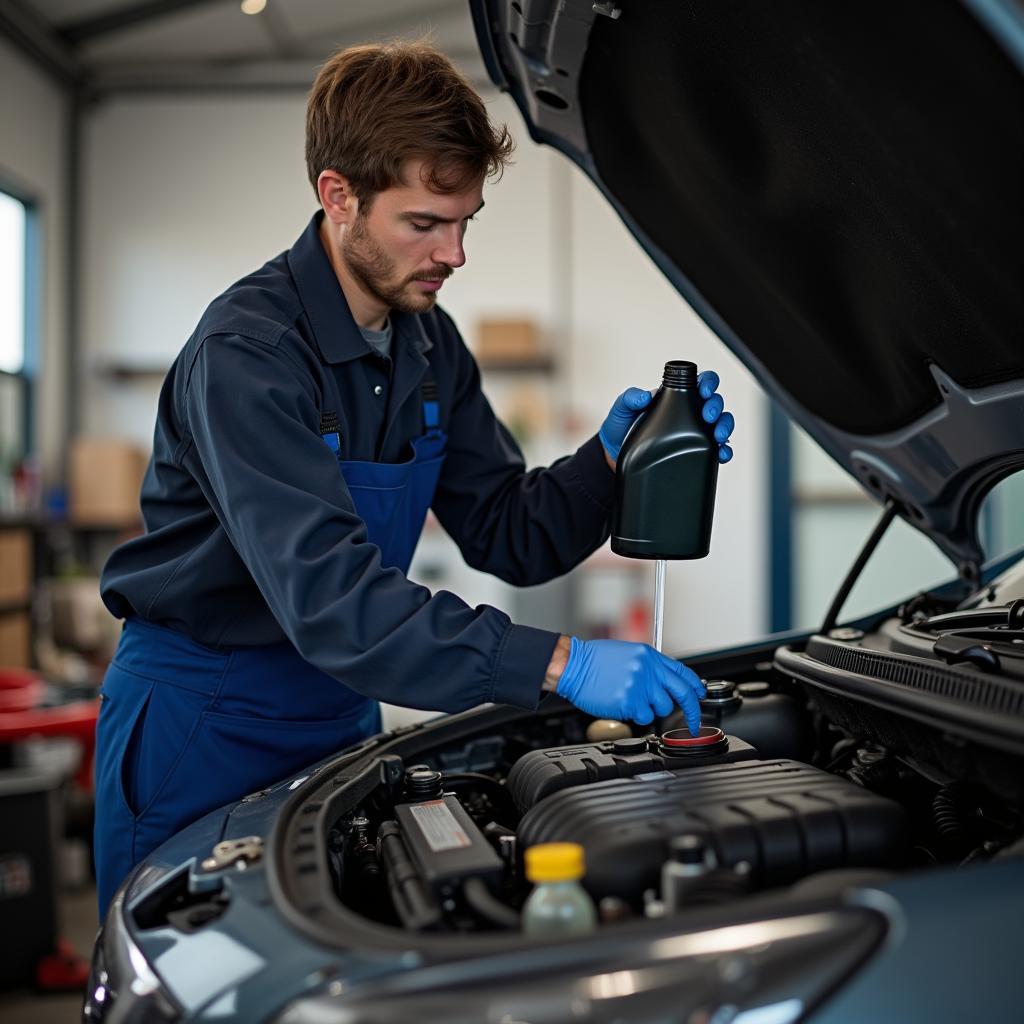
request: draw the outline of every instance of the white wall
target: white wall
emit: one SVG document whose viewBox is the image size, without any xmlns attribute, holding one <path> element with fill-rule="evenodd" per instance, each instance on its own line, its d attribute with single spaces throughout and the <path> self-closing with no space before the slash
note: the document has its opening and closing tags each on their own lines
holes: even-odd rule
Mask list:
<svg viewBox="0 0 1024 1024">
<path fill-rule="evenodd" d="M 127 385 L 110 381 L 96 369 L 113 361 L 144 367 L 168 366 L 190 334 L 208 302 L 224 288 L 293 243 L 313 211 L 315 199 L 305 177 L 302 99 L 256 97 L 225 99 L 163 99 L 147 97 L 105 102 L 88 113 L 84 126 L 83 159 L 84 200 L 82 265 L 83 362 L 87 369 L 83 429 L 90 433 L 119 435 L 150 444 L 159 379 L 139 379 Z"/>
<path fill-rule="evenodd" d="M 685 357 L 721 372 L 727 403 L 738 419 L 735 461 L 721 471 L 712 554 L 704 562 L 670 565 L 666 612 L 665 649 L 676 651 L 744 641 L 763 632 L 767 525 L 767 447 L 763 398 L 755 382 L 689 309 L 639 248 L 590 183 L 558 153 L 531 143 L 511 102 L 497 95 L 488 100 L 494 119 L 508 121 L 519 143 L 516 160 L 499 183 L 487 186 L 486 207 L 467 235 L 468 262 L 445 287 L 443 302 L 471 342 L 480 315 L 530 315 L 539 321 L 560 368 L 553 396 L 567 414 L 560 451 L 595 432 L 615 396 L 628 385 L 657 386 L 664 360 Z M 86 124 L 83 286 L 87 363 L 108 358 L 168 364 L 184 342 L 206 303 L 226 285 L 294 241 L 315 207 L 303 166 L 303 99 L 126 99 L 111 101 L 91 113 Z M 149 443 L 159 382 L 114 385 L 94 376 L 90 381 L 85 423 L 92 432 L 122 434 Z M 454 589 L 472 603 L 485 601 L 513 610 L 514 600 L 503 584 L 465 569 L 456 572 Z M 433 537 L 425 542 L 434 553 L 446 543 Z"/>
<path fill-rule="evenodd" d="M 800 429 L 791 426 L 793 487 L 793 628 L 814 628 L 820 624 L 840 585 L 879 518 L 881 509 L 846 472 Z M 927 590 L 956 576 L 952 564 L 926 536 L 898 519 L 892 525 L 855 586 L 841 614 L 841 620 L 852 619 L 895 603 L 920 590 Z"/>
<path fill-rule="evenodd" d="M 0 187 L 6 184 L 36 202 L 42 255 L 39 321 L 38 385 L 35 398 L 35 429 L 37 448 L 47 481 L 56 482 L 61 471 L 61 441 L 66 414 L 64 392 L 67 368 L 66 268 L 68 211 L 66 197 L 70 103 L 64 89 L 7 41 L 0 37 Z"/>
</svg>

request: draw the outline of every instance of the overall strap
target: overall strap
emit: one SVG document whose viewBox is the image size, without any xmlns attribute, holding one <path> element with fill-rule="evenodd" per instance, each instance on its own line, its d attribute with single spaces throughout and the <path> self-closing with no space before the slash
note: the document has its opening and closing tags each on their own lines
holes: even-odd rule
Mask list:
<svg viewBox="0 0 1024 1024">
<path fill-rule="evenodd" d="M 423 409 L 424 424 L 428 432 L 438 431 L 440 419 L 439 412 L 438 388 L 428 366 L 421 388 L 421 394 Z"/>
<path fill-rule="evenodd" d="M 341 450 L 340 427 L 339 419 L 336 412 L 328 411 L 322 414 L 320 422 L 320 433 L 325 442 L 336 456 L 340 456 Z"/>
</svg>

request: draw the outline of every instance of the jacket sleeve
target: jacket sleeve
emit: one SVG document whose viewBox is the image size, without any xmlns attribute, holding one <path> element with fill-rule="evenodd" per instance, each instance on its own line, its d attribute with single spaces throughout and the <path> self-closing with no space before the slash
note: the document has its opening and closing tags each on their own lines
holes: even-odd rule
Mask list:
<svg viewBox="0 0 1024 1024">
<path fill-rule="evenodd" d="M 198 483 L 284 632 L 305 659 L 362 694 L 407 707 L 454 711 L 493 701 L 531 708 L 538 704 L 541 683 L 558 634 L 514 624 L 499 610 L 485 606 L 473 609 L 449 592 L 431 593 L 394 568 L 382 568 L 380 550 L 370 542 L 340 473 L 336 457 L 320 437 L 315 388 L 309 375 L 274 345 L 236 335 L 219 335 L 205 339 L 193 364 L 181 399 L 189 436 L 181 459 Z"/>
<path fill-rule="evenodd" d="M 449 423 L 446 461 L 432 508 L 469 565 L 519 586 L 539 584 L 567 572 L 600 547 L 609 537 L 614 475 L 605 461 L 603 446 L 595 435 L 573 454 L 546 467 L 527 471 L 521 449 L 494 413 L 481 388 L 480 373 L 475 361 L 459 338 L 458 382 Z"/>
</svg>

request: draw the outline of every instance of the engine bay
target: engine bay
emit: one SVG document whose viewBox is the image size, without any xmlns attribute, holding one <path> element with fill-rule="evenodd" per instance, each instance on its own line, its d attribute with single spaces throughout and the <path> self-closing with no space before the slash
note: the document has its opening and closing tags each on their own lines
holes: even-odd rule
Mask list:
<svg viewBox="0 0 1024 1024">
<path fill-rule="evenodd" d="M 582 883 L 596 905 L 600 929 L 622 921 L 672 917 L 769 893 L 784 897 L 937 866 L 953 867 L 1024 853 L 1024 692 L 1020 685 L 1024 600 L 976 612 L 951 612 L 939 602 L 918 601 L 867 630 L 840 628 L 797 645 L 689 662 L 708 682 L 700 735 L 691 738 L 679 713 L 645 728 L 592 718 L 553 698 L 536 713 L 471 713 L 453 718 L 455 736 L 441 723 L 415 727 L 393 744 L 371 781 L 360 775 L 359 796 L 341 813 L 340 786 L 323 810 L 332 896 L 345 911 L 369 923 L 424 935 L 514 932 L 531 886 L 524 874 L 523 851 L 539 843 L 572 842 L 583 846 L 587 871 Z"/>
</svg>

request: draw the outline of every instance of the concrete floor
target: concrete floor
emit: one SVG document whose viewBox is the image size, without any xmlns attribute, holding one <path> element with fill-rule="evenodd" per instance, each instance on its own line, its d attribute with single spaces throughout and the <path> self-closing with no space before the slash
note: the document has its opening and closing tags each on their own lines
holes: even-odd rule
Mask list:
<svg viewBox="0 0 1024 1024">
<path fill-rule="evenodd" d="M 30 990 L 0 992 L 0 1024 L 77 1024 L 81 1021 L 82 993 L 51 995 L 38 994 Z M 92 886 L 61 894 L 59 909 L 60 933 L 87 962 L 91 958 L 92 946 L 98 926 L 96 892 Z"/>
</svg>

